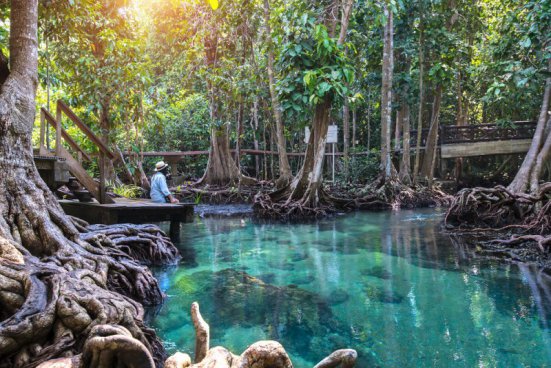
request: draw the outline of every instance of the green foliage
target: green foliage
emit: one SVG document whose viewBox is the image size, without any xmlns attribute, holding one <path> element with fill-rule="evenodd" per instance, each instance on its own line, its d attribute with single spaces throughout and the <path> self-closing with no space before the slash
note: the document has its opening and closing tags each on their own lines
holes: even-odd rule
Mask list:
<svg viewBox="0 0 551 368">
<path fill-rule="evenodd" d="M 297 13 L 294 9 L 290 8 L 281 16 L 289 23 L 281 30 L 282 45 L 279 55 L 278 65 L 281 75 L 278 85 L 279 94 L 282 101 L 282 107 L 289 117 L 300 119 L 308 116 L 311 107 L 316 105 L 327 96 L 336 97 L 348 97 L 350 92 L 347 86 L 353 82 L 354 73 L 349 60 L 346 56 L 344 45 L 338 45 L 336 38 L 331 36 L 324 24 L 319 24 L 314 12 Z"/>
<path fill-rule="evenodd" d="M 109 184 L 108 187 L 116 194 L 126 198 L 138 198 L 142 197 L 143 193 L 144 193 L 142 188 L 135 185 L 127 184 L 123 184 L 119 185 L 115 184 Z"/>
<path fill-rule="evenodd" d="M 344 178 L 343 170 L 338 172 L 338 177 L 340 181 L 347 179 L 354 183 L 361 183 L 363 184 L 368 183 L 376 179 L 380 172 L 380 150 L 375 148 L 370 150 L 368 155 L 352 155 L 349 160 L 349 174 L 348 178 Z M 361 149 L 364 147 L 358 147 L 357 152 L 364 152 L 366 151 Z"/>
</svg>

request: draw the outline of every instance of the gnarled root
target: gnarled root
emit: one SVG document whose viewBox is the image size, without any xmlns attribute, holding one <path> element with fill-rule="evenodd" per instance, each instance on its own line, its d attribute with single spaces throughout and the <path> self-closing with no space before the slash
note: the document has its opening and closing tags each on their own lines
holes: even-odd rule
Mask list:
<svg viewBox="0 0 551 368">
<path fill-rule="evenodd" d="M 313 368 L 334 368 L 338 367 L 345 368 L 350 368 L 354 367 L 356 362 L 357 356 L 357 352 L 352 349 L 341 349 L 337 350 L 321 361 Z"/>
<path fill-rule="evenodd" d="M 145 345 L 133 338 L 130 332 L 121 326 L 105 325 L 94 326 L 89 337 L 84 345 L 81 362 L 81 367 L 94 368 L 112 367 L 145 368 L 156 368 L 151 355 Z"/>
<path fill-rule="evenodd" d="M 191 360 L 187 354 L 177 353 L 167 359 L 165 363 L 165 367 L 170 368 L 208 368 L 212 367 L 223 368 L 292 368 L 293 365 L 288 355 L 282 345 L 275 341 L 260 341 L 253 344 L 246 349 L 240 356 L 236 356 L 226 349 L 221 347 L 208 348 L 209 342 L 204 340 L 209 337 L 209 327 L 201 315 L 199 310 L 199 306 L 195 301 L 191 308 L 192 319 L 196 333 L 196 363 L 192 365 Z M 342 349 L 334 352 L 315 366 L 314 368 L 329 368 L 334 367 L 351 368 L 355 366 L 357 355 L 356 351 L 351 349 Z"/>
<path fill-rule="evenodd" d="M 93 224 L 82 228 L 81 233 L 81 239 L 86 240 L 91 239 L 97 236 L 104 236 L 110 240 L 109 249 L 110 255 L 115 256 L 126 256 L 145 265 L 152 266 L 175 264 L 179 261 L 180 257 L 179 252 L 170 239 L 158 226 L 152 225 L 121 224 L 109 225 Z"/>
<path fill-rule="evenodd" d="M 547 183 L 540 186 L 539 192 L 535 194 L 514 193 L 502 186 L 497 186 L 493 188 L 476 188 L 464 189 L 457 194 L 445 217 L 445 223 L 448 230 L 459 233 L 479 234 L 491 237 L 495 239 L 485 244 L 493 246 L 513 247 L 536 244 L 540 252 L 547 252 L 551 242 L 551 183 Z"/>
<path fill-rule="evenodd" d="M 164 233 L 154 226 L 94 227 L 78 222 L 83 232 L 80 237 L 61 245 L 56 253 L 42 258 L 35 257 L 25 248 L 16 242 L 0 236 L 0 367 L 35 367 L 41 363 L 55 358 L 74 355 L 82 351 L 85 341 L 97 325 L 112 324 L 124 328 L 137 343 L 131 342 L 147 351 L 159 365 L 165 358 L 164 349 L 153 331 L 143 325 L 143 309 L 140 303 L 153 304 L 161 302 L 163 297 L 157 282 L 149 270 L 135 261 L 132 257 L 139 254 L 118 246 L 115 241 L 132 230 L 139 236 Z M 173 254 L 175 247 L 164 237 L 153 245 L 161 244 Z M 126 349 L 133 349 L 127 341 L 118 343 Z M 69 364 L 69 360 L 58 360 L 55 366 Z M 168 259 L 165 254 L 157 259 Z M 108 341 L 119 341 L 114 338 Z"/>
</svg>

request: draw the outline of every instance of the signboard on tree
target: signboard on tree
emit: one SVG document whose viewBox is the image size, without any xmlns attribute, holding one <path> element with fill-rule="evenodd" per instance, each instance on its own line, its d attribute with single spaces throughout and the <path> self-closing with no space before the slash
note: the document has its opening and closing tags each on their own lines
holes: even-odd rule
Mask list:
<svg viewBox="0 0 551 368">
<path fill-rule="evenodd" d="M 337 125 L 330 125 L 328 128 L 327 139 L 326 143 L 338 143 L 338 129 Z M 310 135 L 310 131 L 309 127 L 305 127 L 305 138 L 303 142 L 308 143 Z"/>
</svg>

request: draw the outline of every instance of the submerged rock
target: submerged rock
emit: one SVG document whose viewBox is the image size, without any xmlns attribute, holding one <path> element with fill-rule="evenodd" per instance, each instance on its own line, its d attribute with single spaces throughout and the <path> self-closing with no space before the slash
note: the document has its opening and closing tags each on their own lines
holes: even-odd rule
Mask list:
<svg viewBox="0 0 551 368">
<path fill-rule="evenodd" d="M 384 267 L 380 266 L 376 266 L 369 269 L 362 270 L 361 273 L 364 276 L 369 276 L 374 277 L 385 280 L 388 280 L 392 278 L 392 273 L 386 270 Z"/>
<path fill-rule="evenodd" d="M 345 302 L 349 299 L 350 295 L 346 291 L 341 289 L 337 289 L 330 294 L 328 298 L 328 302 L 332 305 L 336 305 L 341 304 Z"/>
<path fill-rule="evenodd" d="M 306 276 L 293 278 L 292 281 L 293 284 L 302 285 L 308 284 L 313 282 L 315 279 L 316 278 L 312 275 L 308 275 Z"/>
<path fill-rule="evenodd" d="M 376 302 L 385 303 L 398 304 L 403 303 L 404 297 L 390 290 L 383 288 L 371 285 L 366 285 L 364 289 L 367 298 Z"/>
</svg>

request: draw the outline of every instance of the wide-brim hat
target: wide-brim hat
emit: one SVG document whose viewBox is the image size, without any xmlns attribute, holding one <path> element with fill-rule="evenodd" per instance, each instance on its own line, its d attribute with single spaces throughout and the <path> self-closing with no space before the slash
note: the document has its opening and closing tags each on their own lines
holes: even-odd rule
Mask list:
<svg viewBox="0 0 551 368">
<path fill-rule="evenodd" d="M 155 172 L 158 172 L 163 170 L 169 166 L 169 165 L 164 162 L 164 161 L 160 161 L 155 164 Z"/>
</svg>

